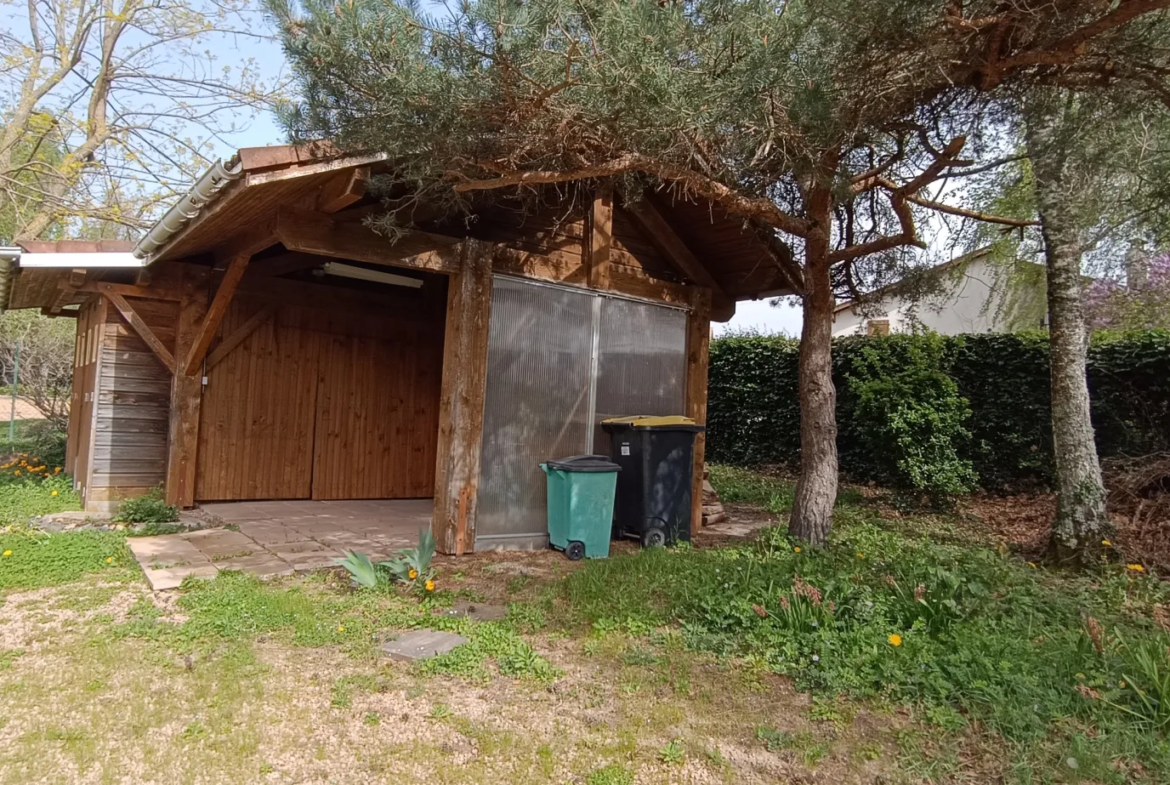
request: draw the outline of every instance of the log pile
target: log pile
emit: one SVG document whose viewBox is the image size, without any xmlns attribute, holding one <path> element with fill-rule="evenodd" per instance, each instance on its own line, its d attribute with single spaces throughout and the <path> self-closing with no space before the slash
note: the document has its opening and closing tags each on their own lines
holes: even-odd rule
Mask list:
<svg viewBox="0 0 1170 785">
<path fill-rule="evenodd" d="M 709 480 L 709 469 L 704 463 L 702 489 L 702 526 L 709 526 L 727 521 L 728 517 L 714 489 Z"/>
</svg>

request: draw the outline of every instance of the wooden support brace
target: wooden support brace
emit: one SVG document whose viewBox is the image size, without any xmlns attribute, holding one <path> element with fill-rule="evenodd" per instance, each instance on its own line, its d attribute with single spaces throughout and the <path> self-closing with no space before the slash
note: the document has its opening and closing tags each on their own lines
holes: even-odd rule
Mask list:
<svg viewBox="0 0 1170 785">
<path fill-rule="evenodd" d="M 734 301 L 727 296 L 712 274 L 675 231 L 664 216 L 647 196 L 643 196 L 640 200 L 628 202 L 624 207 L 651 241 L 672 263 L 679 271 L 697 285 L 710 289 L 712 293 L 712 316 L 717 320 L 724 321 L 734 315 L 735 307 Z"/>
<path fill-rule="evenodd" d="M 360 200 L 366 194 L 366 184 L 370 175 L 369 167 L 358 167 L 340 172 L 325 184 L 318 195 L 317 206 L 320 211 L 326 213 L 334 213 L 344 209 Z"/>
<path fill-rule="evenodd" d="M 114 306 L 149 347 L 160 359 L 171 374 L 175 373 L 175 360 L 171 353 L 121 294 L 111 291 L 103 291 L 104 295 Z"/>
<path fill-rule="evenodd" d="M 613 191 L 611 186 L 603 185 L 596 193 L 589 213 L 588 230 L 588 243 L 589 287 L 596 289 L 608 289 L 610 285 L 610 262 L 613 237 Z"/>
<path fill-rule="evenodd" d="M 182 373 L 187 375 L 194 374 L 203 360 L 242 278 L 251 255 L 242 253 L 233 256 L 225 273 L 215 296 L 182 364 Z"/>
<path fill-rule="evenodd" d="M 462 245 L 461 272 L 451 277 L 449 284 L 439 416 L 439 428 L 432 529 L 441 553 L 460 555 L 474 550 L 478 484 L 479 480 L 492 289 L 492 245 L 469 239 Z"/>
<path fill-rule="evenodd" d="M 686 415 L 702 426 L 706 424 L 707 414 L 709 352 L 711 329 L 710 307 L 711 295 L 710 289 L 695 289 L 691 310 L 687 318 Z M 691 534 L 698 533 L 702 525 L 702 498 L 703 468 L 705 460 L 705 433 L 699 433 L 695 439 L 692 487 Z"/>
<path fill-rule="evenodd" d="M 98 282 L 87 282 L 78 287 L 77 291 L 103 294 L 110 292 L 119 294 L 125 297 L 141 297 L 159 300 L 177 301 L 181 299 L 181 292 L 171 288 L 152 288 L 144 286 Z"/>
<path fill-rule="evenodd" d="M 276 305 L 268 305 L 255 314 L 228 336 L 207 356 L 206 368 L 207 372 L 226 357 L 262 324 L 272 317 L 276 310 Z"/>
</svg>

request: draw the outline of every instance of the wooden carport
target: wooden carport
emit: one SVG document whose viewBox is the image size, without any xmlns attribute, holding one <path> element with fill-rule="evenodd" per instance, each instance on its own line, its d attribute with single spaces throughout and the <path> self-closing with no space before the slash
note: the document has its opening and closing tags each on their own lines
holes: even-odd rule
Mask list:
<svg viewBox="0 0 1170 785">
<path fill-rule="evenodd" d="M 442 552 L 461 554 L 474 548 L 493 277 L 503 275 L 686 308 L 685 414 L 705 423 L 707 353 L 711 321 L 731 318 L 736 300 L 790 290 L 785 262 L 754 230 L 711 205 L 654 193 L 624 200 L 605 185 L 548 200 L 540 211 L 520 209 L 506 197 L 477 206 L 474 221 L 421 220 L 394 244 L 366 226 L 380 204 L 366 192 L 368 180 L 389 165 L 379 156 L 348 156 L 317 146 L 244 149 L 226 166 L 212 196 L 180 203 L 136 248 L 145 263 L 138 269 L 19 270 L 11 283 L 8 308 L 37 307 L 58 315 L 78 315 L 78 357 L 68 467 L 84 488 L 87 507 L 99 507 L 163 481 L 168 501 L 187 508 L 202 499 L 434 497 L 434 528 Z M 404 278 L 391 287 L 365 280 L 382 269 Z M 321 276 L 322 264 L 336 264 L 358 279 Z M 701 495 L 696 488 L 693 525 L 698 526 Z"/>
</svg>

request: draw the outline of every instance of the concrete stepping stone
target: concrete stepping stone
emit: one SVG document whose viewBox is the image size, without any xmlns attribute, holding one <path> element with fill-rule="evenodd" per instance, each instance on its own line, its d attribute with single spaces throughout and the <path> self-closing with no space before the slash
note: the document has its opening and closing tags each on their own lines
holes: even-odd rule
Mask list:
<svg viewBox="0 0 1170 785">
<path fill-rule="evenodd" d="M 258 552 L 245 556 L 239 556 L 215 560 L 214 564 L 220 570 L 232 570 L 246 573 L 261 578 L 292 575 L 294 570 L 291 565 L 266 551 L 260 550 Z"/>
<path fill-rule="evenodd" d="M 421 629 L 404 633 L 395 638 L 384 643 L 382 647 L 383 652 L 392 659 L 403 661 L 421 661 L 449 652 L 456 648 L 469 642 L 465 637 L 452 633 L 427 629 Z"/>
<path fill-rule="evenodd" d="M 507 615 L 507 610 L 505 606 L 459 601 L 449 608 L 444 608 L 438 611 L 439 614 L 449 616 L 466 617 L 479 622 L 497 621 L 505 619 Z"/>
</svg>

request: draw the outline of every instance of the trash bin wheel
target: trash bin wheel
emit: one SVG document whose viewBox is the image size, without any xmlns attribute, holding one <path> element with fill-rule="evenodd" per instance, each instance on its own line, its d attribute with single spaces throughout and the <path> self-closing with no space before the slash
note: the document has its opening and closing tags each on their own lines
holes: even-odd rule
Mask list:
<svg viewBox="0 0 1170 785">
<path fill-rule="evenodd" d="M 567 558 L 574 561 L 581 560 L 585 555 L 585 546 L 583 542 L 579 541 L 570 541 L 564 549 L 564 553 Z"/>
<path fill-rule="evenodd" d="M 664 528 L 660 526 L 650 526 L 645 529 L 642 536 L 642 546 L 648 548 L 665 546 L 666 542 L 666 532 Z"/>
</svg>

